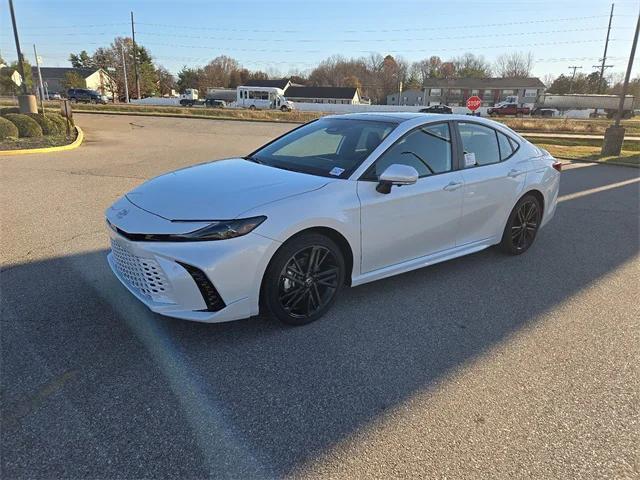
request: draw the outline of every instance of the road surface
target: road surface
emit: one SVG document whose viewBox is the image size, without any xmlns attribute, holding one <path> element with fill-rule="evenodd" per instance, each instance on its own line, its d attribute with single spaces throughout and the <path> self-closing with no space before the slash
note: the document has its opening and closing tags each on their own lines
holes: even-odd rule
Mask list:
<svg viewBox="0 0 640 480">
<path fill-rule="evenodd" d="M 491 250 L 346 291 L 325 319 L 302 328 L 287 328 L 266 317 L 213 326 L 173 320 L 150 313 L 110 273 L 105 257 L 108 246 L 102 211 L 124 192 L 161 172 L 215 158 L 242 154 L 294 126 L 277 124 L 78 114 L 87 139 L 81 149 L 53 154 L 0 158 L 2 336 L 1 389 L 2 395 L 1 478 L 444 478 L 637 478 L 640 439 L 639 302 L 639 173 L 638 169 L 588 164 L 569 165 L 563 173 L 560 204 L 555 218 L 525 255 L 513 258 Z"/>
</svg>

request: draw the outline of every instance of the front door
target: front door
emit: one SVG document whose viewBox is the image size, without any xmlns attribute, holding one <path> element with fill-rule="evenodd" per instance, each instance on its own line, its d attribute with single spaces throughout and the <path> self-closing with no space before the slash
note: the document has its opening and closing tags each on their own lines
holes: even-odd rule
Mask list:
<svg viewBox="0 0 640 480">
<path fill-rule="evenodd" d="M 463 184 L 461 173 L 454 169 L 455 150 L 449 123 L 443 122 L 419 127 L 406 134 L 384 153 L 377 160 L 358 182 L 357 190 L 361 205 L 361 245 L 362 251 L 361 272 L 365 273 L 449 249 L 454 247 L 461 213 Z M 391 164 L 403 164 L 412 166 L 419 172 L 419 178 L 416 184 L 403 186 L 394 186 L 388 194 L 379 193 L 376 188 L 380 174 Z"/>
</svg>

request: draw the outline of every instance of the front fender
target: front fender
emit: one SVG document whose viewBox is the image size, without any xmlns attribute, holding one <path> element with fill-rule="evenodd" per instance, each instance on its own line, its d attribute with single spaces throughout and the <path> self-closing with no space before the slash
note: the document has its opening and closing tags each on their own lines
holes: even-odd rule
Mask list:
<svg viewBox="0 0 640 480">
<path fill-rule="evenodd" d="M 269 257 L 264 269 L 279 246 L 293 236 L 305 230 L 313 228 L 328 228 L 336 231 L 346 239 L 352 251 L 354 261 L 352 275 L 358 275 L 360 266 L 360 205 L 356 192 L 356 182 L 349 180 L 336 180 L 319 189 L 283 199 L 254 209 L 244 213 L 243 216 L 265 215 L 267 219 L 253 232 L 276 241 L 278 247 L 267 253 Z"/>
</svg>

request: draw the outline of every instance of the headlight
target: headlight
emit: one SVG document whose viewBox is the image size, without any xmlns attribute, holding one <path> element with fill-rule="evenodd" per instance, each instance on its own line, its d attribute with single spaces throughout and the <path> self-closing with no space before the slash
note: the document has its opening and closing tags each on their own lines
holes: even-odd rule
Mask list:
<svg viewBox="0 0 640 480">
<path fill-rule="evenodd" d="M 195 231 L 182 234 L 154 234 L 132 233 L 126 232 L 114 225 L 107 219 L 108 226 L 121 235 L 130 240 L 135 241 L 178 242 L 209 241 L 228 239 L 245 235 L 253 230 L 263 222 L 268 217 L 264 216 L 258 216 L 249 218 L 215 222 Z"/>
<path fill-rule="evenodd" d="M 242 236 L 252 231 L 266 219 L 266 216 L 260 216 L 243 219 L 238 219 L 226 221 L 218 221 L 196 231 L 178 235 L 170 235 L 173 237 L 179 237 L 183 241 L 199 241 L 222 240 Z"/>
</svg>

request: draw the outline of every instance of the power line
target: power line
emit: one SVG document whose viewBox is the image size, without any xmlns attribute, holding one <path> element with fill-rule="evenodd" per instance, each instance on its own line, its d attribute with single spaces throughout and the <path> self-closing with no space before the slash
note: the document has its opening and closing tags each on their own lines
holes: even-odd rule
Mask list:
<svg viewBox="0 0 640 480">
<path fill-rule="evenodd" d="M 570 33 L 603 30 L 603 26 L 594 28 L 567 29 L 559 30 L 504 33 L 498 33 L 475 35 L 470 35 L 443 37 L 419 38 L 412 37 L 411 39 L 404 38 L 354 39 L 347 39 L 333 38 L 328 40 L 332 41 L 348 43 L 395 42 L 407 42 L 453 40 L 466 39 L 523 36 L 530 35 L 545 35 L 561 33 Z M 171 34 L 156 32 L 138 31 L 138 35 L 144 35 L 164 37 L 200 39 L 204 40 L 227 41 L 260 42 L 261 43 L 268 42 L 273 42 L 290 43 L 292 39 L 262 38 L 250 38 L 216 37 L 199 35 Z M 296 38 L 295 43 L 317 43 L 320 39 L 306 39 Z M 321 41 L 326 42 L 327 38 Z M 627 27 L 623 27 L 619 29 L 624 29 Z"/>
<path fill-rule="evenodd" d="M 511 45 L 501 45 L 473 46 L 450 48 L 443 48 L 403 49 L 400 53 L 415 53 L 426 52 L 435 53 L 445 51 L 462 51 L 503 48 L 524 48 L 576 44 L 599 42 L 601 40 L 594 39 L 590 40 L 577 40 L 548 42 Z M 281 49 L 275 50 L 271 48 L 255 49 L 257 48 L 238 48 L 236 47 L 226 48 L 218 50 L 262 53 L 321 53 L 327 50 L 310 50 L 288 49 Z M 170 44 L 162 43 L 146 42 L 146 45 L 184 48 L 195 49 L 205 49 L 212 50 L 212 46 L 202 45 Z M 373 50 L 362 50 L 354 52 L 367 54 L 375 51 Z M 609 41 L 617 41 L 614 38 Z"/>
<path fill-rule="evenodd" d="M 486 24 L 457 25 L 443 28 L 449 30 L 454 29 L 484 28 L 489 27 L 500 27 L 512 25 L 520 25 L 544 23 L 550 23 L 608 17 L 610 15 L 598 15 L 592 16 L 557 18 L 496 23 L 492 24 Z M 270 33 L 304 33 L 308 30 L 274 29 L 276 30 L 252 29 L 222 28 L 216 27 L 200 27 L 192 25 L 184 25 L 156 23 L 139 22 L 138 25 L 194 30 L 209 30 L 239 32 Z M 362 29 L 346 30 L 341 30 L 342 33 L 352 33 L 356 34 L 367 33 L 410 32 L 408 31 L 425 31 L 442 30 L 443 27 L 418 27 L 414 28 L 386 29 L 374 29 L 366 30 Z"/>
<path fill-rule="evenodd" d="M 82 28 L 90 28 L 112 26 L 117 26 L 128 25 L 127 21 L 121 23 L 99 24 L 87 24 L 65 25 L 60 25 L 54 26 L 48 25 L 36 27 L 26 27 L 22 29 L 24 30 L 47 29 L 59 29 Z"/>
</svg>

